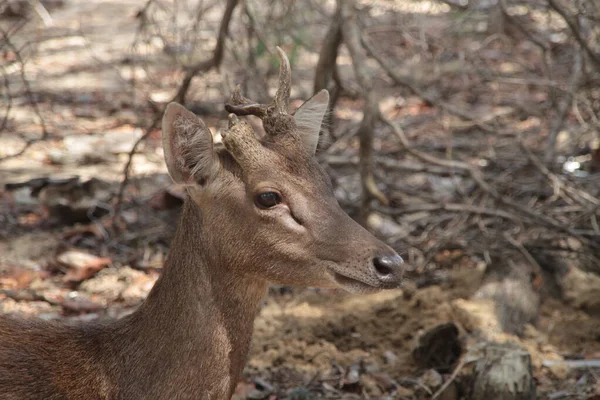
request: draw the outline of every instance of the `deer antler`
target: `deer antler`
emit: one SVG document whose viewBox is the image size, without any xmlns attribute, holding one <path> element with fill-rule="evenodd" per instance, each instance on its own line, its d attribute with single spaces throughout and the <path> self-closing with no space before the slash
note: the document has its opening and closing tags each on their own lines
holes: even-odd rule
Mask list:
<svg viewBox="0 0 600 400">
<path fill-rule="evenodd" d="M 280 60 L 280 67 L 278 85 L 274 102 L 275 112 L 282 114 L 287 114 L 288 111 L 289 101 L 291 90 L 291 68 L 289 60 L 285 52 L 280 47 L 276 47 Z"/>
<path fill-rule="evenodd" d="M 262 119 L 270 116 L 274 114 L 284 115 L 288 115 L 288 108 L 291 89 L 291 69 L 288 57 L 280 47 L 276 47 L 280 61 L 280 67 L 277 91 L 273 102 L 267 105 L 254 102 L 241 95 L 239 86 L 237 86 L 231 96 L 229 103 L 225 104 L 225 109 L 229 112 L 239 116 L 250 115 L 254 115 Z"/>
</svg>

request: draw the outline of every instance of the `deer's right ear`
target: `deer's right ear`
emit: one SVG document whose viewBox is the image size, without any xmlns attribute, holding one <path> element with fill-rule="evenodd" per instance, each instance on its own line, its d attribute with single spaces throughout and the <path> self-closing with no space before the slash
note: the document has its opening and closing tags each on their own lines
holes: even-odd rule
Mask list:
<svg viewBox="0 0 600 400">
<path fill-rule="evenodd" d="M 175 183 L 191 185 L 204 182 L 217 172 L 219 162 L 213 148 L 213 140 L 211 132 L 197 116 L 177 103 L 172 102 L 167 107 L 162 120 L 162 138 L 165 160 L 169 174 Z"/>
<path fill-rule="evenodd" d="M 315 155 L 322 123 L 329 104 L 329 94 L 327 90 L 323 89 L 300 106 L 295 112 L 294 117 L 300 137 L 309 155 Z"/>
</svg>

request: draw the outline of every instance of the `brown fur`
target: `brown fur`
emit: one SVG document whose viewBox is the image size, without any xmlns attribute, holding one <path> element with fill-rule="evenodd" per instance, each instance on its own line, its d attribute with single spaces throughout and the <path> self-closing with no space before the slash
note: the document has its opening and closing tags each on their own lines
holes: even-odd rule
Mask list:
<svg viewBox="0 0 600 400">
<path fill-rule="evenodd" d="M 335 199 L 329 179 L 313 157 L 315 139 L 321 123 L 303 121 L 308 131 L 298 132 L 292 122 L 288 132 L 271 136 L 260 142 L 248 126 L 236 120 L 224 137 L 225 149 L 217 151 L 213 148 L 211 133 L 197 117 L 177 104 L 170 104 L 163 119 L 163 140 L 167 166 L 173 179 L 185 185 L 188 195 L 164 271 L 144 303 L 133 314 L 109 324 L 71 325 L 0 317 L 0 400 L 117 399 L 227 399 L 231 397 L 244 366 L 252 334 L 253 321 L 269 283 L 321 287 L 338 287 L 357 292 L 369 292 L 398 286 L 401 274 L 401 260 L 392 249 L 378 240 L 344 213 Z M 269 209 L 257 207 L 255 197 L 266 190 L 279 193 L 283 202 Z M 384 257 L 394 261 L 383 275 L 374 260 Z M 325 96 L 315 96 L 315 102 L 305 108 L 322 110 Z M 325 113 L 317 112 L 318 119 Z"/>
</svg>

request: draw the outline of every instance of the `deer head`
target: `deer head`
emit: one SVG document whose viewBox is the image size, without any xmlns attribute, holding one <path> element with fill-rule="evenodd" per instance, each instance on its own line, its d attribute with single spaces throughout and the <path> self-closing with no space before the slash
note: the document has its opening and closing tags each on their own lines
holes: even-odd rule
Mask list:
<svg viewBox="0 0 600 400">
<path fill-rule="evenodd" d="M 352 292 L 368 292 L 400 286 L 403 262 L 400 256 L 344 213 L 335 199 L 329 178 L 314 158 L 322 120 L 328 106 L 329 93 L 323 90 L 304 103 L 293 115 L 288 113 L 290 90 L 290 64 L 284 52 L 277 48 L 281 62 L 278 88 L 274 101 L 269 105 L 258 104 L 243 97 L 236 88 L 226 109 L 230 112 L 228 130 L 222 135 L 224 148 L 216 149 L 210 132 L 202 121 L 179 104 L 169 103 L 163 119 L 163 144 L 168 171 L 174 181 L 185 185 L 189 199 L 198 210 L 199 221 L 181 221 L 202 226 L 202 238 L 206 256 L 215 267 L 276 284 L 334 288 L 340 287 Z M 248 122 L 236 116 L 253 115 L 261 117 L 266 135 L 260 140 Z"/>
</svg>

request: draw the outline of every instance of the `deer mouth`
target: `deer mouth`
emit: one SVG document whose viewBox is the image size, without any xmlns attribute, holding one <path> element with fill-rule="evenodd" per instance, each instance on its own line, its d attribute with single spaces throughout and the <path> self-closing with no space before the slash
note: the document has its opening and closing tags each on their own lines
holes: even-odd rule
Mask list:
<svg viewBox="0 0 600 400">
<path fill-rule="evenodd" d="M 380 291 L 384 288 L 378 286 L 374 286 L 357 279 L 351 278 L 334 271 L 332 271 L 334 280 L 340 287 L 349 292 L 354 293 L 361 293 L 365 294 L 372 293 L 376 293 Z"/>
</svg>

